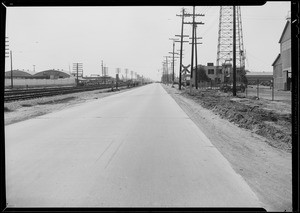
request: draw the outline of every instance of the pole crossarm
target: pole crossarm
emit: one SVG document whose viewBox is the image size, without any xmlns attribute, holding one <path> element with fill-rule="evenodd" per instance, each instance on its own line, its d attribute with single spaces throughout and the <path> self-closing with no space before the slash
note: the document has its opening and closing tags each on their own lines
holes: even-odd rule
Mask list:
<svg viewBox="0 0 300 213">
<path fill-rule="evenodd" d="M 189 37 L 189 35 L 182 35 L 182 37 Z M 181 35 L 180 35 L 176 35 L 174 36 L 181 37 Z"/>
<path fill-rule="evenodd" d="M 202 22 L 184 22 L 184 24 L 203 24 L 201 25 L 205 24 Z"/>
<path fill-rule="evenodd" d="M 169 38 L 169 40 L 178 41 L 180 40 L 177 38 Z"/>
<path fill-rule="evenodd" d="M 193 14 L 185 13 L 183 16 L 186 17 L 192 17 L 193 15 L 196 16 L 206 16 L 203 14 Z M 177 16 L 181 16 L 183 15 L 175 15 Z"/>
</svg>

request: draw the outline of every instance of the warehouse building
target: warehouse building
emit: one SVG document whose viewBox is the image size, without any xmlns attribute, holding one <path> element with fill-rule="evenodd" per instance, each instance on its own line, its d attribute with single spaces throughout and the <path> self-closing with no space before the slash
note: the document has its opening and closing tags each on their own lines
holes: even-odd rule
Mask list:
<svg viewBox="0 0 300 213">
<path fill-rule="evenodd" d="M 47 70 L 39 72 L 33 75 L 34 78 L 43 79 L 53 79 L 66 78 L 70 78 L 70 75 L 67 73 L 66 72 L 52 69 L 53 70 Z"/>
<path fill-rule="evenodd" d="M 212 80 L 216 82 L 224 82 L 224 74 L 222 72 L 222 68 L 223 67 L 219 66 L 220 67 L 214 66 L 214 63 L 207 63 L 207 65 L 206 66 L 202 66 L 205 70 L 206 71 L 206 75 Z"/>
<path fill-rule="evenodd" d="M 291 27 L 290 18 L 287 18 L 287 21 L 279 41 L 280 45 L 280 53 L 276 58 L 272 65 L 273 66 L 274 88 L 278 90 L 290 90 L 291 88 L 291 71 L 292 73 L 291 66 Z"/>
<path fill-rule="evenodd" d="M 18 70 L 13 70 L 12 73 L 13 78 L 22 79 L 34 78 L 33 77 L 33 75 L 28 72 L 19 70 L 17 69 Z M 5 78 L 11 78 L 11 71 L 6 71 L 5 74 Z"/>
<path fill-rule="evenodd" d="M 256 82 L 261 82 L 259 83 L 266 82 L 272 82 L 273 78 L 273 72 L 266 72 L 262 71 L 264 72 L 247 72 L 246 74 L 247 80 L 249 85 L 253 85 L 258 83 Z"/>
<path fill-rule="evenodd" d="M 233 71 L 232 64 L 230 64 L 230 63 L 223 66 L 215 66 L 214 63 L 207 63 L 207 65 L 198 65 L 199 69 L 201 67 L 203 67 L 206 73 L 206 74 L 213 82 L 218 83 L 225 83 L 232 82 L 233 80 Z M 242 82 L 242 80 L 240 74 L 239 68 L 236 68 L 237 72 L 236 73 L 236 78 L 237 82 Z"/>
</svg>

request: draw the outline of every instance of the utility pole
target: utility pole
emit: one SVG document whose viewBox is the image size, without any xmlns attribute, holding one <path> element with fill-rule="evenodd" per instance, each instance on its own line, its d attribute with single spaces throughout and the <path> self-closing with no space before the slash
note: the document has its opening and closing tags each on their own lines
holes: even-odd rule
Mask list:
<svg viewBox="0 0 300 213">
<path fill-rule="evenodd" d="M 104 84 L 106 84 L 106 79 L 108 72 L 108 66 L 107 68 L 105 63 L 103 66 L 103 60 L 102 62 L 102 68 L 103 74 Z"/>
<path fill-rule="evenodd" d="M 165 63 L 163 60 L 162 65 L 162 83 L 164 83 L 165 85 L 166 81 L 166 77 L 165 74 L 166 73 L 165 69 L 166 71 L 165 67 Z"/>
<path fill-rule="evenodd" d="M 191 16 L 193 17 L 193 21 L 191 22 L 184 22 L 184 24 L 192 24 L 192 46 L 191 67 L 191 76 L 190 85 L 190 89 L 192 89 L 193 73 L 194 54 L 195 37 L 195 25 L 198 24 L 205 24 L 201 22 L 195 22 L 195 16 L 205 16 L 202 14 L 195 14 L 195 6 L 193 6 L 193 14 L 186 14 L 186 16 Z"/>
<path fill-rule="evenodd" d="M 175 50 L 175 42 L 179 40 L 178 39 L 170 38 L 169 39 L 169 40 L 173 40 L 173 52 L 169 52 L 171 55 L 172 53 L 173 58 L 173 62 L 172 66 L 173 70 L 172 77 L 172 84 L 174 84 L 174 57 L 175 59 L 174 55 L 177 54 L 179 54 L 174 52 Z M 178 58 L 177 56 L 176 58 Z"/>
<path fill-rule="evenodd" d="M 76 86 L 78 86 L 79 81 L 78 77 L 79 75 L 79 71 L 81 75 L 83 78 L 83 69 L 82 65 L 83 67 L 82 63 L 73 63 L 73 73 L 75 70 L 76 74 Z"/>
<path fill-rule="evenodd" d="M 233 6 L 233 96 L 236 96 L 236 17 L 235 6 Z"/>
<path fill-rule="evenodd" d="M 168 60 L 169 56 L 165 56 L 166 60 L 166 70 L 167 82 L 167 86 L 169 83 L 170 78 L 169 80 L 168 64 Z"/>
<path fill-rule="evenodd" d="M 125 69 L 126 78 L 126 82 L 127 80 L 128 69 Z"/>
<path fill-rule="evenodd" d="M 119 73 L 122 72 L 120 71 L 121 69 L 120 68 L 116 68 L 116 89 L 118 89 Z"/>
<path fill-rule="evenodd" d="M 183 41 L 183 37 L 189 37 L 189 35 L 183 35 L 183 25 L 182 27 L 182 35 L 174 35 L 176 36 L 180 36 L 181 38 L 181 42 L 180 40 L 181 45 L 180 52 L 180 58 L 179 73 L 179 90 L 181 90 L 182 82 L 182 75 L 183 69 L 182 71 L 183 66 L 182 62 L 183 56 L 184 55 L 183 52 L 183 43 L 188 42 L 190 41 Z M 178 42 L 180 41 L 176 41 L 174 42 Z"/>
<path fill-rule="evenodd" d="M 78 86 L 78 63 L 76 63 L 77 77 L 76 82 L 76 86 Z"/>
<path fill-rule="evenodd" d="M 193 56 L 194 52 L 194 36 L 195 22 L 194 24 L 195 20 L 195 6 L 193 6 L 193 14 L 192 18 L 193 16 L 192 29 L 192 47 L 191 62 L 191 76 L 190 85 L 190 89 L 192 89 L 192 85 L 193 73 L 193 64 L 194 54 Z"/>
<path fill-rule="evenodd" d="M 166 79 L 166 84 L 168 85 L 169 78 L 168 75 L 168 59 L 167 61 L 168 56 L 164 56 L 166 61 L 165 62 L 165 71 L 166 75 L 165 73 Z"/>
<path fill-rule="evenodd" d="M 181 34 L 180 37 L 181 37 L 181 41 L 180 56 L 179 74 L 179 90 L 181 90 L 181 85 L 182 69 L 182 58 L 183 42 L 183 37 L 185 37 L 183 34 L 184 23 L 185 9 L 186 8 L 182 8 L 182 15 L 175 15 L 177 16 L 181 16 L 182 18 Z M 176 35 L 174 36 L 178 36 L 180 35 Z M 187 37 L 189 36 L 185 36 Z"/>
<path fill-rule="evenodd" d="M 197 25 L 193 26 L 195 27 L 195 32 L 193 33 L 195 33 L 194 37 L 195 41 L 194 46 L 195 44 L 195 62 L 196 66 L 195 79 L 195 88 L 198 89 L 198 62 L 197 57 L 198 59 L 197 54 L 197 45 L 199 44 L 203 44 L 201 43 L 197 43 L 197 39 L 202 39 L 202 37 L 197 37 Z M 190 39 L 192 39 L 191 37 Z"/>
<path fill-rule="evenodd" d="M 12 60 L 12 51 L 10 51 L 11 65 L 11 89 L 13 89 L 13 73 Z"/>
<path fill-rule="evenodd" d="M 101 60 L 101 65 L 102 77 L 104 76 L 103 64 L 103 60 Z"/>
</svg>

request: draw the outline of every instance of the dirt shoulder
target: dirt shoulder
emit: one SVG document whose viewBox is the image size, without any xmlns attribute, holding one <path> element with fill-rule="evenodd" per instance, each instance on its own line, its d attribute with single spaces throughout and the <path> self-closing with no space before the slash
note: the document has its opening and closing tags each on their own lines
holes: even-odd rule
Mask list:
<svg viewBox="0 0 300 213">
<path fill-rule="evenodd" d="M 215 94 L 215 97 L 210 97 L 206 92 L 189 94 L 185 91 L 179 91 L 178 89 L 163 85 L 165 89 L 194 122 L 203 132 L 230 163 L 235 171 L 242 176 L 258 197 L 263 204 L 265 209 L 269 211 L 292 211 L 292 183 L 291 146 L 291 140 L 289 137 L 291 127 L 285 126 L 283 133 L 279 132 L 277 136 L 273 137 L 266 130 L 276 131 L 286 124 L 290 121 L 289 110 L 286 106 L 280 106 L 281 103 L 274 105 L 263 100 L 252 102 L 251 99 L 233 99 L 227 95 Z M 281 142 L 279 134 L 284 135 L 283 140 Z M 264 110 L 270 114 L 263 116 Z M 274 130 L 266 125 L 274 126 Z M 265 132 L 261 132 L 263 128 Z"/>
<path fill-rule="evenodd" d="M 116 90 L 112 92 L 108 89 L 104 89 L 84 92 L 53 96 L 51 97 L 45 97 L 33 99 L 17 101 L 6 103 L 4 103 L 4 117 L 5 125 L 8 125 L 35 117 L 39 116 L 66 108 L 85 102 L 101 98 L 126 91 L 130 89 L 138 88 L 134 87 L 132 88 L 123 88 L 120 90 Z"/>
</svg>

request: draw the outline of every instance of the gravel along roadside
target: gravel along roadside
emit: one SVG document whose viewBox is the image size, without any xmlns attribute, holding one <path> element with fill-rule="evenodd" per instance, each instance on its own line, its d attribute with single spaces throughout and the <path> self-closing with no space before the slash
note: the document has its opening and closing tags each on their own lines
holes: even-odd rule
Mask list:
<svg viewBox="0 0 300 213">
<path fill-rule="evenodd" d="M 268 134 L 260 134 L 261 130 L 259 124 L 265 122 L 266 120 L 278 129 L 282 124 L 287 132 L 281 133 L 287 138 L 291 127 L 286 126 L 290 120 L 290 109 L 282 103 L 274 104 L 261 100 L 241 99 L 245 102 L 233 99 L 226 94 L 215 94 L 215 97 L 209 97 L 209 92 L 189 95 L 185 90 L 179 91 L 178 89 L 163 85 L 165 89 L 174 99 L 193 121 L 211 141 L 214 145 L 230 163 L 235 171 L 242 176 L 264 205 L 263 207 L 268 211 L 292 211 L 292 174 L 291 155 L 290 151 L 291 147 L 291 140 L 289 139 L 280 142 L 279 136 L 274 138 L 268 136 Z M 261 109 L 271 113 L 269 118 L 260 117 Z M 244 121 L 237 121 L 243 118 L 236 115 L 242 114 Z M 277 118 L 277 122 L 273 123 Z M 257 114 L 251 114 L 256 112 Z"/>
<path fill-rule="evenodd" d="M 114 90 L 112 93 L 111 89 L 105 89 L 89 91 L 62 95 L 25 100 L 16 101 L 12 102 L 4 103 L 4 117 L 5 125 L 11 124 L 32 118 L 56 111 L 78 104 L 95 99 L 102 98 L 108 96 L 126 91 L 129 89 L 133 89 L 138 87 L 131 88 L 122 88 L 119 90 Z"/>
</svg>

